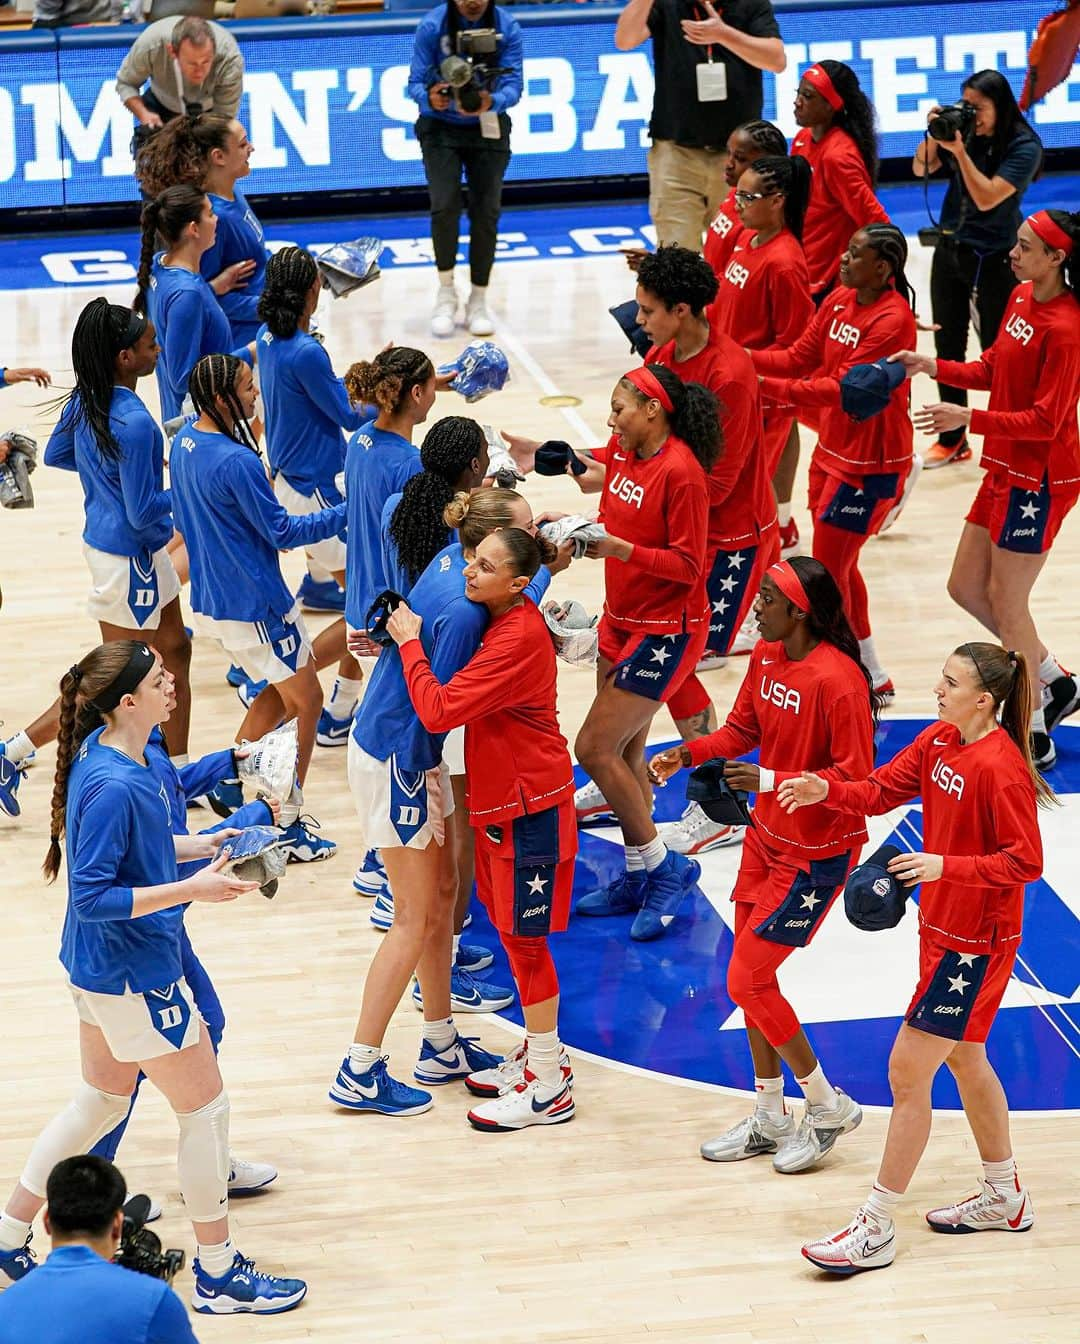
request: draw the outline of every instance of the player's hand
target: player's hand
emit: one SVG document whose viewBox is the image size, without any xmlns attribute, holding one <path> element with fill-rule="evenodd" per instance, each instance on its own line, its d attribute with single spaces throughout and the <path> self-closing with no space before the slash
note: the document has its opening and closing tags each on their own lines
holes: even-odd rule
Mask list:
<svg viewBox="0 0 1080 1344">
<path fill-rule="evenodd" d="M 520 471 L 527 474 L 535 470 L 535 453 L 541 442 L 521 436 L 513 435 L 503 431 L 499 431 L 507 445 L 511 457 Z"/>
<path fill-rule="evenodd" d="M 0 466 L 6 461 L 10 451 L 10 441 L 6 439 L 0 439 Z"/>
<path fill-rule="evenodd" d="M 624 562 L 629 559 L 633 549 L 632 543 L 609 534 L 588 543 L 585 554 L 589 558 L 598 559 L 614 558 Z"/>
<path fill-rule="evenodd" d="M 451 101 L 449 85 L 443 84 L 436 84 L 428 88 L 428 98 L 431 108 L 436 111 L 447 111 Z"/>
<path fill-rule="evenodd" d="M 971 412 L 970 408 L 948 403 L 938 403 L 925 406 L 912 415 L 914 425 L 920 432 L 937 434 L 949 430 L 969 427 Z"/>
<path fill-rule="evenodd" d="M 223 871 L 228 859 L 228 854 L 219 854 L 210 865 L 186 880 L 181 884 L 186 888 L 185 895 L 188 900 L 209 903 L 218 903 L 235 900 L 238 896 L 259 888 L 259 882 L 247 882 Z"/>
<path fill-rule="evenodd" d="M 803 772 L 800 777 L 785 779 L 779 785 L 776 792 L 779 804 L 786 813 L 792 813 L 801 807 L 819 803 L 826 799 L 829 789 L 828 782 L 820 776 L 810 772 Z"/>
<path fill-rule="evenodd" d="M 211 287 L 219 297 L 240 288 L 245 287 L 255 269 L 256 265 L 255 260 L 248 259 L 233 264 L 222 271 L 211 282 Z"/>
<path fill-rule="evenodd" d="M 887 362 L 895 362 L 903 365 L 906 375 L 909 379 L 916 374 L 923 373 L 936 378 L 937 368 L 937 362 L 935 358 L 909 350 L 902 350 L 888 357 Z"/>
<path fill-rule="evenodd" d="M 760 785 L 760 776 L 759 767 L 751 763 L 734 760 L 728 760 L 725 764 L 723 773 L 725 781 L 733 788 L 756 793 Z"/>
<path fill-rule="evenodd" d="M 269 809 L 271 813 L 271 822 L 274 826 L 279 824 L 282 804 L 282 800 L 275 796 L 260 796 L 259 801 L 262 801 Z"/>
<path fill-rule="evenodd" d="M 545 511 L 534 517 L 534 522 L 537 527 L 549 522 L 554 522 L 562 519 L 569 515 L 564 511 Z"/>
<path fill-rule="evenodd" d="M 668 749 L 652 757 L 647 764 L 647 772 L 651 780 L 662 787 L 677 772 L 690 764 L 688 752 L 685 747 L 680 746 Z"/>
<path fill-rule="evenodd" d="M 7 384 L 11 385 L 24 382 L 34 382 L 41 387 L 49 387 L 52 381 L 51 375 L 47 370 L 35 367 L 19 368 L 9 368 L 4 369 L 4 379 Z"/>
<path fill-rule="evenodd" d="M 451 368 L 444 372 L 436 371 L 435 378 L 435 386 L 436 392 L 451 390 L 451 385 L 458 376 L 459 372 L 458 368 Z"/>
<path fill-rule="evenodd" d="M 898 855 L 888 863 L 888 871 L 899 880 L 907 885 L 914 885 L 921 882 L 932 882 L 940 879 L 943 871 L 943 856 L 935 854 L 915 852 Z"/>
<path fill-rule="evenodd" d="M 707 18 L 699 21 L 682 19 L 681 24 L 684 36 L 687 40 L 696 45 L 723 44 L 725 38 L 730 29 L 708 0 L 704 0 L 704 8 Z"/>
<path fill-rule="evenodd" d="M 556 558 L 547 565 L 550 574 L 555 575 L 565 571 L 571 564 L 574 557 L 574 543 L 568 538 L 558 545 Z"/>
<path fill-rule="evenodd" d="M 387 621 L 387 631 L 399 646 L 413 639 L 418 638 L 422 627 L 422 619 L 411 610 L 406 603 L 401 603 L 395 609 Z"/>
<path fill-rule="evenodd" d="M 349 630 L 347 637 L 347 648 L 349 653 L 356 657 L 377 659 L 382 652 L 382 647 L 370 638 L 366 631 Z"/>
</svg>

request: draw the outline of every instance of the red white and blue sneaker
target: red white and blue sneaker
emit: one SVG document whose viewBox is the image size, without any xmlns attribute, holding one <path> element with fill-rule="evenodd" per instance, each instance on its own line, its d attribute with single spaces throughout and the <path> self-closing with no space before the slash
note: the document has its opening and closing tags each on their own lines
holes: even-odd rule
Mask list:
<svg viewBox="0 0 1080 1344">
<path fill-rule="evenodd" d="M 331 858 L 337 849 L 336 842 L 315 833 L 319 828 L 319 823 L 313 817 L 303 816 L 297 818 L 291 825 L 281 829 L 281 844 L 287 854 L 289 862 L 312 862 L 321 861 Z"/>
<path fill-rule="evenodd" d="M 467 1118 L 474 1128 L 490 1132 L 503 1132 L 522 1129 L 535 1125 L 551 1125 L 565 1123 L 574 1118 L 575 1110 L 573 1091 L 565 1078 L 553 1085 L 543 1084 L 526 1067 L 523 1072 L 522 1081 L 504 1094 L 482 1103 L 470 1110 Z"/>
<path fill-rule="evenodd" d="M 638 912 L 644 899 L 646 884 L 646 873 L 642 870 L 633 872 L 625 871 L 608 884 L 584 895 L 578 900 L 574 909 L 575 914 L 590 917 L 603 917 L 623 915 Z"/>
<path fill-rule="evenodd" d="M 482 1049 L 475 1038 L 464 1037 L 459 1034 L 451 1045 L 440 1050 L 425 1038 L 422 1042 L 420 1054 L 414 1072 L 414 1078 L 425 1086 L 436 1086 L 468 1078 L 474 1072 L 494 1070 L 502 1064 L 504 1057 Z"/>
<path fill-rule="evenodd" d="M 373 903 L 369 916 L 370 922 L 375 929 L 380 932 L 385 932 L 391 927 L 394 921 L 394 904 L 392 891 L 388 885 L 377 894 Z"/>
<path fill-rule="evenodd" d="M 467 1012 L 486 1013 L 499 1011 L 513 1003 L 515 995 L 513 990 L 477 979 L 470 973 L 455 965 L 451 969 L 450 1001 L 452 1013 Z M 415 982 L 412 996 L 414 1004 L 418 1009 L 424 1008 L 419 982 Z"/>
<path fill-rule="evenodd" d="M 324 707 L 321 711 L 317 725 L 316 738 L 317 745 L 325 747 L 347 746 L 353 722 L 352 714 L 343 719 L 334 718 L 329 709 Z"/>
<path fill-rule="evenodd" d="M 23 770 L 12 762 L 4 753 L 2 744 L 0 744 L 0 811 L 11 817 L 19 817 L 21 808 L 16 796 L 23 776 Z"/>
<path fill-rule="evenodd" d="M 314 580 L 310 574 L 306 574 L 296 594 L 303 610 L 315 613 L 324 613 L 343 614 L 345 609 L 345 592 L 332 578 L 321 582 Z"/>
<path fill-rule="evenodd" d="M 1044 711 L 1046 731 L 1049 735 L 1063 720 L 1080 709 L 1080 682 L 1074 674 L 1068 673 L 1042 687 L 1042 706 Z"/>
<path fill-rule="evenodd" d="M 456 969 L 472 974 L 488 969 L 494 963 L 494 954 L 488 949 L 478 944 L 467 944 L 463 942 L 459 944 L 454 964 Z"/>
<path fill-rule="evenodd" d="M 590 780 L 575 791 L 574 800 L 576 818 L 579 825 L 606 825 L 615 824 L 617 820 L 614 813 L 598 786 Z"/>
<path fill-rule="evenodd" d="M 354 1072 L 346 1056 L 329 1091 L 329 1098 L 338 1105 L 356 1111 L 369 1111 L 386 1115 L 410 1115 L 424 1113 L 434 1105 L 430 1093 L 414 1088 L 391 1077 L 387 1069 L 387 1057 L 383 1056 L 366 1071 L 361 1073 Z"/>
<path fill-rule="evenodd" d="M 700 804 L 691 802 L 678 820 L 660 825 L 657 830 L 667 848 L 686 855 L 695 856 L 718 848 L 741 843 L 746 827 L 719 823 L 707 816 Z"/>
<path fill-rule="evenodd" d="M 11 1251 L 0 1251 L 0 1291 L 11 1284 L 20 1280 L 37 1267 L 35 1252 L 31 1248 L 32 1232 L 27 1238 L 23 1246 Z"/>
<path fill-rule="evenodd" d="M 850 1225 L 831 1236 L 802 1246 L 802 1255 L 818 1268 L 837 1275 L 849 1276 L 863 1271 L 887 1267 L 892 1264 L 896 1253 L 894 1223 L 881 1221 L 865 1207 L 859 1207 Z"/>
<path fill-rule="evenodd" d="M 966 1234 L 992 1230 L 1011 1232 L 1026 1232 L 1034 1224 L 1034 1208 L 1027 1190 L 1020 1186 L 1006 1194 L 1001 1193 L 988 1183 L 982 1180 L 979 1192 L 954 1205 L 929 1211 L 926 1215 L 926 1221 L 934 1232 L 950 1234 Z"/>
<path fill-rule="evenodd" d="M 465 1080 L 466 1087 L 473 1095 L 483 1098 L 502 1097 L 523 1082 L 527 1063 L 527 1039 L 525 1039 L 515 1052 L 495 1067 L 471 1073 Z M 574 1077 L 571 1063 L 565 1048 L 560 1048 L 559 1062 L 564 1081 L 573 1089 Z"/>
<path fill-rule="evenodd" d="M 371 848 L 366 851 L 363 861 L 354 874 L 353 887 L 357 893 L 369 897 L 376 897 L 388 887 L 387 875 L 378 849 Z"/>
<path fill-rule="evenodd" d="M 672 923 L 685 896 L 700 877 L 701 869 L 697 861 L 670 849 L 663 862 L 656 868 L 646 874 L 644 899 L 631 927 L 630 936 L 637 941 L 648 941 L 661 937 Z"/>
<path fill-rule="evenodd" d="M 193 1265 L 195 1281 L 190 1304 L 197 1313 L 220 1315 L 242 1313 L 275 1314 L 295 1309 L 307 1294 L 307 1283 L 298 1279 L 281 1278 L 259 1271 L 252 1260 L 245 1258 L 237 1251 L 232 1265 L 225 1275 L 215 1278 L 205 1272 L 196 1257 Z"/>
</svg>

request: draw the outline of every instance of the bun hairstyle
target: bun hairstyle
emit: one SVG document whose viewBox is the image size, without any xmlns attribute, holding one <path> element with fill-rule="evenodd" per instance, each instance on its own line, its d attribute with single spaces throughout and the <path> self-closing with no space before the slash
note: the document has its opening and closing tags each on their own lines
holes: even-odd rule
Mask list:
<svg viewBox="0 0 1080 1344">
<path fill-rule="evenodd" d="M 651 363 L 647 367 L 660 383 L 672 403 L 673 408 L 667 415 L 671 432 L 687 444 L 706 473 L 711 472 L 723 449 L 723 439 L 719 421 L 720 405 L 714 393 L 703 385 L 695 383 L 684 383 L 674 372 L 657 363 Z M 624 379 L 618 385 L 643 402 L 650 400 L 649 396 Z"/>
<path fill-rule="evenodd" d="M 282 340 L 291 338 L 296 332 L 306 304 L 308 295 L 318 275 L 317 265 L 313 256 L 304 249 L 290 245 L 272 255 L 267 263 L 263 293 L 258 298 L 257 315 L 275 337 Z"/>
<path fill-rule="evenodd" d="M 535 536 L 521 528 L 511 527 L 499 530 L 498 539 L 507 554 L 507 560 L 513 571 L 513 577 L 525 577 L 530 580 L 534 578 L 542 564 L 550 564 L 557 554 L 557 549 L 550 541 L 539 534 Z"/>
<path fill-rule="evenodd" d="M 160 239 L 168 250 L 178 242 L 185 228 L 201 219 L 207 200 L 205 192 L 189 183 L 169 187 L 143 206 L 141 221 L 141 247 L 137 278 L 137 293 L 132 306 L 139 313 L 146 314 L 146 303 L 155 249 Z"/>
<path fill-rule="evenodd" d="M 189 184 L 203 191 L 210 166 L 210 156 L 213 150 L 227 150 L 234 122 L 229 118 L 216 114 L 176 117 L 154 134 L 136 153 L 135 174 L 143 193 L 152 197 L 177 184 Z"/>
<path fill-rule="evenodd" d="M 866 681 L 871 713 L 876 724 L 885 701 L 873 690 L 872 677 L 862 661 L 858 641 L 850 625 L 844 608 L 842 595 L 832 575 L 820 561 L 806 556 L 795 556 L 788 562 L 799 578 L 810 604 L 806 616 L 808 629 L 815 638 L 830 644 L 851 659 L 860 669 Z"/>
<path fill-rule="evenodd" d="M 784 224 L 793 235 L 801 241 L 805 216 L 810 193 L 812 170 L 808 160 L 801 155 L 791 156 L 785 155 L 772 155 L 755 160 L 750 167 L 760 178 L 769 191 L 782 194 L 784 198 Z"/>
<path fill-rule="evenodd" d="M 443 519 L 447 527 L 457 530 L 463 550 L 474 552 L 481 541 L 496 531 L 524 531 L 514 524 L 515 505 L 528 503 L 516 490 L 497 487 L 484 487 L 470 492 L 460 491 L 455 494 L 444 511 Z M 525 531 L 530 540 L 535 540 L 541 563 L 549 563 L 557 557 L 557 547 L 539 535 L 534 539 Z"/>
<path fill-rule="evenodd" d="M 474 463 L 485 459 L 486 441 L 480 424 L 466 417 L 452 416 L 437 421 L 428 431 L 420 450 L 421 470 L 406 483 L 401 500 L 390 519 L 389 534 L 405 570 L 414 583 L 435 555 L 449 543 L 449 525 L 444 520 L 444 512 L 457 490 L 466 484 Z"/>
<path fill-rule="evenodd" d="M 872 186 L 876 185 L 878 173 L 878 148 L 875 113 L 873 106 L 861 88 L 857 75 L 848 65 L 826 58 L 815 63 L 828 75 L 843 104 L 833 115 L 831 125 L 845 131 L 854 141 L 869 175 Z"/>
<path fill-rule="evenodd" d="M 401 410 L 413 389 L 426 384 L 434 375 L 434 367 L 429 357 L 421 351 L 407 347 L 393 346 L 386 350 L 380 351 L 372 361 L 357 361 L 347 370 L 343 381 L 353 404 L 374 403 L 384 415 L 392 415 Z"/>
<path fill-rule="evenodd" d="M 986 642 L 968 642 L 954 649 L 954 655 L 966 660 L 971 667 L 976 682 L 991 695 L 996 711 L 1000 711 L 1000 724 L 1019 749 L 1031 776 L 1039 806 L 1048 806 L 1058 800 L 1035 766 L 1031 753 L 1030 730 L 1033 699 L 1028 665 L 1024 654 L 1018 651 L 1008 651 L 999 645 Z"/>
<path fill-rule="evenodd" d="M 1064 259 L 1061 269 L 1066 287 L 1075 295 L 1080 296 L 1080 212 L 1072 212 L 1056 209 L 1049 209 L 1047 213 L 1056 225 L 1064 231 L 1072 240 L 1072 250 Z"/>
</svg>

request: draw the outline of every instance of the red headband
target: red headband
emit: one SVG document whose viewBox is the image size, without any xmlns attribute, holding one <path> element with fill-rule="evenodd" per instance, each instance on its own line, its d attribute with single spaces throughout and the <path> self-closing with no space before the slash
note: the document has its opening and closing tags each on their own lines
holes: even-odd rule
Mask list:
<svg viewBox="0 0 1080 1344">
<path fill-rule="evenodd" d="M 830 77 L 819 64 L 809 66 L 803 73 L 801 79 L 807 83 L 819 93 L 834 110 L 840 110 L 843 106 L 843 99 L 838 93 Z"/>
<path fill-rule="evenodd" d="M 768 576 L 781 593 L 802 611 L 810 611 L 810 602 L 799 576 L 788 561 L 780 561 L 769 568 L 766 572 Z"/>
<path fill-rule="evenodd" d="M 674 409 L 672 400 L 660 381 L 647 366 L 641 366 L 625 374 L 622 379 L 634 386 L 648 398 L 658 400 L 666 412 L 671 413 Z"/>
<path fill-rule="evenodd" d="M 1064 251 L 1067 256 L 1071 254 L 1074 246 L 1074 241 L 1053 219 L 1045 209 L 1029 217 L 1026 222 L 1045 245 L 1051 248 Z"/>
</svg>

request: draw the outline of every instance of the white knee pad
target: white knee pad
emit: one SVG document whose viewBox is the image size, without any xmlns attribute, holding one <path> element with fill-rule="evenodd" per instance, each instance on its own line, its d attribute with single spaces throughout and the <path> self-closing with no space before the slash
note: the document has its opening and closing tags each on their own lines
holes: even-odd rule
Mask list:
<svg viewBox="0 0 1080 1344">
<path fill-rule="evenodd" d="M 45 1196 L 47 1179 L 54 1166 L 63 1159 L 87 1152 L 124 1120 L 130 1107 L 131 1097 L 105 1093 L 82 1081 L 68 1106 L 53 1118 L 41 1133 L 33 1147 L 20 1182 L 31 1193 L 40 1198 Z"/>
<path fill-rule="evenodd" d="M 196 1222 L 211 1222 L 227 1214 L 227 1186 L 230 1169 L 229 1140 L 229 1099 L 223 1089 L 215 1099 L 197 1111 L 177 1114 L 179 1126 L 178 1161 L 179 1184 L 189 1217 Z"/>
</svg>

